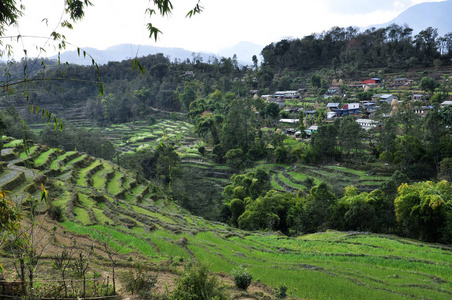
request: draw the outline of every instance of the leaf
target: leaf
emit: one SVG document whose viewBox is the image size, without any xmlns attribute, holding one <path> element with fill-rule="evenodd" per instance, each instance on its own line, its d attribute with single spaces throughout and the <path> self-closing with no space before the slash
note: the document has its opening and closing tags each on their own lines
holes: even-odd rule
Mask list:
<svg viewBox="0 0 452 300">
<path fill-rule="evenodd" d="M 104 92 L 104 87 L 102 82 L 101 81 L 99 88 L 99 94 L 102 99 Z"/>
<path fill-rule="evenodd" d="M 33 114 L 34 106 L 32 105 L 30 105 L 31 114 Z"/>
<path fill-rule="evenodd" d="M 156 12 L 154 9 L 147 8 L 145 12 L 150 14 L 148 15 L 151 16 L 157 13 Z"/>
<path fill-rule="evenodd" d="M 200 6 L 200 2 L 199 0 L 195 7 L 186 14 L 186 17 L 190 18 L 196 14 L 198 14 L 202 12 L 204 8 L 205 7 Z"/>
<path fill-rule="evenodd" d="M 132 62 L 132 70 L 136 68 L 139 69 L 140 73 L 141 74 L 142 74 L 146 71 L 144 67 L 140 64 L 137 58 L 135 58 Z"/>
<path fill-rule="evenodd" d="M 159 29 L 153 26 L 152 23 L 148 23 L 147 25 L 147 29 L 148 29 L 150 33 L 149 37 L 152 38 L 154 36 L 155 41 L 157 41 L 158 35 L 162 33 Z"/>
<path fill-rule="evenodd" d="M 171 14 L 171 12 L 173 8 L 173 6 L 170 0 L 154 0 L 154 4 L 156 4 L 158 8 L 161 15 L 163 16 Z"/>
</svg>

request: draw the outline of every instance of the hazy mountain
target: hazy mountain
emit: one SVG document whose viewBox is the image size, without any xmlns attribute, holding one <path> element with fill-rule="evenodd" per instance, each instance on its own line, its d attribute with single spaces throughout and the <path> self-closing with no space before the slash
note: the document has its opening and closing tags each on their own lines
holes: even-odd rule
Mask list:
<svg viewBox="0 0 452 300">
<path fill-rule="evenodd" d="M 259 55 L 263 47 L 249 42 L 242 42 L 234 46 L 220 51 L 216 54 L 210 53 L 194 52 L 180 48 L 171 48 L 154 46 L 126 44 L 122 44 L 110 47 L 104 50 L 100 50 L 93 48 L 86 48 L 82 49 L 87 53 L 85 58 L 82 50 L 79 56 L 78 51 L 66 51 L 59 56 L 62 63 L 68 62 L 72 64 L 87 65 L 92 64 L 92 58 L 99 64 L 105 64 L 111 61 L 120 61 L 136 57 L 141 57 L 153 54 L 162 53 L 173 62 L 176 59 L 183 61 L 188 59 L 192 61 L 194 56 L 202 58 L 202 62 L 207 62 L 214 57 L 221 60 L 221 57 L 231 57 L 235 54 L 237 54 L 239 64 L 246 65 L 252 65 L 252 55 Z M 57 59 L 57 56 L 53 56 L 52 59 Z"/>
<path fill-rule="evenodd" d="M 87 54 L 86 58 L 84 57 L 82 52 L 80 56 L 78 55 L 78 51 L 67 51 L 61 54 L 60 58 L 62 63 L 67 62 L 74 64 L 87 65 L 92 63 L 91 57 L 99 64 L 105 64 L 111 61 L 120 61 L 136 57 L 141 57 L 153 54 L 162 53 L 172 61 L 176 59 L 181 60 L 189 59 L 191 61 L 195 55 L 201 57 L 203 61 L 208 61 L 210 57 L 216 56 L 211 53 L 195 53 L 191 51 L 180 48 L 171 48 L 143 45 L 122 44 L 110 47 L 104 50 L 100 50 L 92 48 L 84 48 Z M 57 58 L 57 55 L 50 58 Z"/>
<path fill-rule="evenodd" d="M 222 57 L 233 57 L 234 54 L 237 54 L 238 60 L 241 64 L 250 65 L 252 64 L 252 56 L 255 55 L 259 58 L 259 56 L 264 46 L 255 44 L 250 42 L 243 41 L 232 47 L 221 49 L 217 54 Z"/>
<path fill-rule="evenodd" d="M 437 28 L 440 36 L 442 36 L 452 31 L 452 20 L 451 16 L 452 10 L 452 0 L 441 2 L 428 2 L 415 5 L 409 8 L 388 23 L 378 25 L 370 26 L 379 28 L 386 27 L 391 24 L 395 23 L 401 25 L 406 24 L 413 29 L 413 36 L 428 27 Z"/>
</svg>

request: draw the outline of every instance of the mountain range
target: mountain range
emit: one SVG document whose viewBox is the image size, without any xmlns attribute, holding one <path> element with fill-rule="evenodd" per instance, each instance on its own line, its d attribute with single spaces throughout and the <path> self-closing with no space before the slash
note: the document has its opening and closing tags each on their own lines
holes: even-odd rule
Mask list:
<svg viewBox="0 0 452 300">
<path fill-rule="evenodd" d="M 77 50 L 63 52 L 60 56 L 61 63 L 68 62 L 72 64 L 87 65 L 91 64 L 93 59 L 99 64 L 105 64 L 111 61 L 120 61 L 136 57 L 141 57 L 153 54 L 162 53 L 172 61 L 176 60 L 183 61 L 188 60 L 192 61 L 194 57 L 201 58 L 203 62 L 207 62 L 215 57 L 220 60 L 223 57 L 232 57 L 236 53 L 239 65 L 252 65 L 252 55 L 259 55 L 264 46 L 255 44 L 250 42 L 242 42 L 232 47 L 223 49 L 216 53 L 209 53 L 195 52 L 180 48 L 174 48 L 145 45 L 121 44 L 110 47 L 104 50 L 100 50 L 93 48 L 85 48 L 81 50 L 87 53 L 86 58 L 83 54 L 79 55 Z M 56 59 L 58 56 L 52 56 L 51 59 Z"/>
<path fill-rule="evenodd" d="M 437 2 L 427 2 L 418 4 L 411 7 L 406 10 L 389 22 L 382 24 L 370 26 L 371 27 L 382 28 L 394 23 L 400 25 L 406 24 L 413 29 L 413 33 L 414 35 L 429 27 L 436 28 L 438 29 L 438 33 L 441 37 L 452 31 L 452 20 L 451 16 L 452 10 L 452 1 Z"/>
<path fill-rule="evenodd" d="M 191 61 L 195 56 L 201 57 L 204 62 L 207 62 L 215 57 L 220 60 L 223 57 L 231 57 L 236 53 L 239 64 L 244 65 L 252 65 L 252 55 L 259 55 L 264 46 L 245 41 L 243 41 L 234 46 L 218 51 L 218 53 L 211 53 L 195 52 L 180 48 L 172 48 L 143 45 L 122 44 L 110 47 L 104 50 L 99 50 L 92 48 L 88 48 L 84 49 L 91 57 L 86 58 L 82 56 L 78 55 L 77 51 L 68 51 L 61 54 L 60 58 L 62 62 L 67 62 L 75 64 L 88 65 L 92 62 L 91 58 L 92 57 L 98 64 L 105 64 L 110 61 L 121 61 L 129 58 L 146 56 L 152 54 L 162 53 L 172 61 L 176 59 L 182 61 L 189 59 Z M 452 10 L 452 0 L 440 2 L 428 2 L 415 5 L 407 9 L 398 16 L 389 22 L 368 27 L 382 28 L 394 23 L 401 25 L 406 24 L 413 29 L 413 35 L 429 27 L 437 28 L 440 37 L 452 31 L 452 18 L 449 17 Z"/>
</svg>

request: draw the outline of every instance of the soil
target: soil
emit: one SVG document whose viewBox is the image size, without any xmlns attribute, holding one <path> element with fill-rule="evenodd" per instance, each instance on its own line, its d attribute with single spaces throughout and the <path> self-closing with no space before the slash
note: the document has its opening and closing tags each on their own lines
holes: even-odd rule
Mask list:
<svg viewBox="0 0 452 300">
<path fill-rule="evenodd" d="M 36 240 L 42 241 L 37 246 L 38 252 L 43 249 L 42 256 L 37 274 L 37 278 L 55 278 L 55 270 L 52 265 L 55 257 L 61 254 L 64 248 L 73 249 L 74 257 L 81 251 L 87 254 L 86 249 L 95 249 L 91 256 L 91 271 L 95 271 L 101 274 L 101 277 L 105 279 L 112 276 L 112 264 L 107 252 L 101 244 L 87 236 L 68 231 L 65 227 L 55 221 L 50 220 L 47 216 L 43 215 L 38 217 L 38 222 L 39 226 L 35 229 L 36 235 Z M 116 290 L 123 300 L 135 300 L 139 299 L 136 295 L 132 295 L 126 291 L 124 284 L 121 280 L 122 274 L 126 274 L 131 268 L 133 263 L 128 258 L 132 256 L 134 262 L 139 261 L 149 263 L 150 270 L 149 274 L 152 276 L 158 275 L 156 284 L 152 291 L 156 295 L 160 295 L 163 299 L 171 293 L 176 286 L 179 276 L 175 273 L 182 273 L 183 266 L 173 267 L 167 262 L 158 263 L 152 262 L 138 253 L 129 253 L 125 255 L 114 254 L 112 258 L 116 261 L 117 267 L 115 268 L 116 280 Z M 272 289 L 261 283 L 253 282 L 248 288 L 246 292 L 235 288 L 232 276 L 224 273 L 216 274 L 216 275 L 222 285 L 226 287 L 228 293 L 232 299 L 244 300 L 267 299 L 273 299 L 273 294 Z M 2 256 L 2 264 L 5 269 L 4 275 L 5 279 L 13 281 L 16 277 L 16 273 L 13 265 L 14 257 L 6 253 L 6 259 Z M 30 224 L 23 220 L 22 225 L 23 228 L 29 228 Z"/>
</svg>

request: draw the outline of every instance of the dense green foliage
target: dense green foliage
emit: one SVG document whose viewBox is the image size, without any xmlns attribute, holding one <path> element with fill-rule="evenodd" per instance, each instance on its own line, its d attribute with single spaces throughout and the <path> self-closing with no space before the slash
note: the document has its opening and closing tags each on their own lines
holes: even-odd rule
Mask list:
<svg viewBox="0 0 452 300">
<path fill-rule="evenodd" d="M 322 67 L 340 68 L 352 75 L 355 69 L 367 67 L 410 67 L 418 63 L 428 66 L 432 65 L 435 60 L 446 62 L 452 57 L 452 34 L 448 33 L 443 37 L 439 37 L 436 29 L 430 27 L 420 32 L 413 37 L 411 28 L 407 25 L 401 26 L 394 23 L 387 27 L 378 29 L 372 28 L 361 32 L 355 27 L 342 28 L 334 27 L 328 31 L 317 34 L 313 34 L 300 39 L 284 40 L 268 45 L 263 49 L 264 65 L 278 70 L 287 69 L 305 70 Z M 320 78 L 315 77 L 311 79 L 313 86 L 320 87 Z"/>
<path fill-rule="evenodd" d="M 257 179 L 256 173 L 252 172 L 245 175 L 235 175 L 231 178 L 233 184 L 226 187 L 224 193 L 230 199 L 223 213 L 232 225 L 248 230 L 278 230 L 288 234 L 296 234 L 311 233 L 332 228 L 341 230 L 368 231 L 382 233 L 395 233 L 423 240 L 448 243 L 451 241 L 450 228 L 452 213 L 450 183 L 444 181 L 436 185 L 431 182 L 418 183 L 411 185 L 407 185 L 408 178 L 402 172 L 397 172 L 392 178 L 381 185 L 381 189 L 377 189 L 370 192 L 360 192 L 354 187 L 347 187 L 341 198 L 337 197 L 325 183 L 313 187 L 307 195 L 278 192 L 270 189 L 267 174 L 263 171 L 258 171 L 262 179 Z"/>
</svg>

